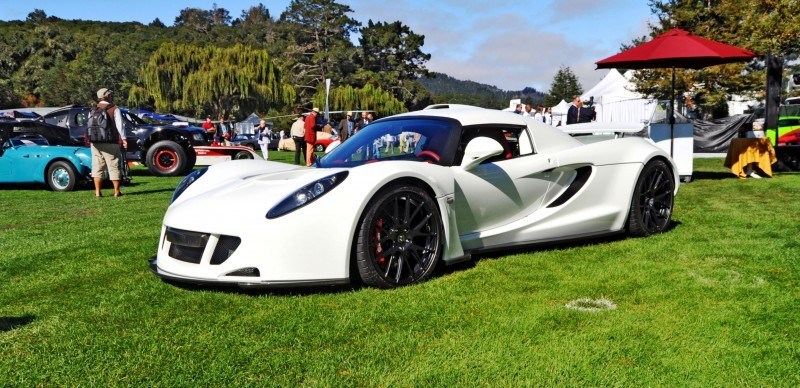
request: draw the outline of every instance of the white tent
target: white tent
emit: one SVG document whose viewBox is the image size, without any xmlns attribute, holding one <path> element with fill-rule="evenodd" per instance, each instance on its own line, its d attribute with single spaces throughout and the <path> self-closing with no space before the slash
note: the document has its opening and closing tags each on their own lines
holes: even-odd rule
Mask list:
<svg viewBox="0 0 800 388">
<path fill-rule="evenodd" d="M 566 118 L 570 105 L 569 103 L 562 99 L 557 105 L 551 108 L 552 121 L 552 125 L 558 126 L 560 122 L 561 125 L 566 125 Z"/>
<path fill-rule="evenodd" d="M 633 75 L 630 71 L 624 76 L 615 69 L 611 69 L 607 75 L 597 84 L 582 95 L 581 100 L 586 101 L 593 97 L 598 122 L 630 122 L 639 123 L 650 120 L 657 104 L 655 100 L 649 99 L 634 91 L 634 86 L 630 79 Z"/>
<path fill-rule="evenodd" d="M 251 113 L 248 117 L 243 120 L 239 122 L 235 123 L 235 129 L 237 133 L 242 133 L 251 134 L 255 132 L 254 129 L 259 123 L 261 119 L 255 113 Z"/>
</svg>

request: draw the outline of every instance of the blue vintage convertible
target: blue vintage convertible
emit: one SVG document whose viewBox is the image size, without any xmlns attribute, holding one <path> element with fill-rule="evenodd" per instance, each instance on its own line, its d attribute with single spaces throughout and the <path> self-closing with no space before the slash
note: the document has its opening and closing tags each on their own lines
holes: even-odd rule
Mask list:
<svg viewBox="0 0 800 388">
<path fill-rule="evenodd" d="M 0 127 L 0 184 L 29 184 L 34 183 L 47 184 L 53 191 L 70 191 L 90 180 L 91 166 L 91 150 L 71 138 L 64 128 L 40 122 L 1 120 Z"/>
</svg>

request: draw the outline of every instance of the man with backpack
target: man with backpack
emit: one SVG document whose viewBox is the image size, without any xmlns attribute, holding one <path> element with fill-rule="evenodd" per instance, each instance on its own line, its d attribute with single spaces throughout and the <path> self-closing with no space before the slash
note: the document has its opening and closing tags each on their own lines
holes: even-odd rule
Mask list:
<svg viewBox="0 0 800 388">
<path fill-rule="evenodd" d="M 88 120 L 87 139 L 91 143 L 92 163 L 92 175 L 94 183 L 96 197 L 102 197 L 101 188 L 106 170 L 113 185 L 115 198 L 121 196 L 120 187 L 120 180 L 121 176 L 119 162 L 121 155 L 120 140 L 123 149 L 127 148 L 127 142 L 124 131 L 121 112 L 113 103 L 113 92 L 105 87 L 97 91 L 98 105 L 90 110 Z"/>
</svg>

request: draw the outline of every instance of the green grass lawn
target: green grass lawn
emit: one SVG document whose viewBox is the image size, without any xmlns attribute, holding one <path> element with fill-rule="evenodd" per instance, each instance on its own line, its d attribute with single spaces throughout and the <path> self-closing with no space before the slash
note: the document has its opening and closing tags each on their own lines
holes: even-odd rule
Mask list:
<svg viewBox="0 0 800 388">
<path fill-rule="evenodd" d="M 180 288 L 163 282 L 149 272 L 146 260 L 155 253 L 162 217 L 179 178 L 155 178 L 138 169 L 123 198 L 94 198 L 91 190 L 59 194 L 37 188 L 0 190 L 0 381 L 3 386 L 66 385 L 209 385 L 444 386 L 592 385 L 800 386 L 800 174 L 778 174 L 772 179 L 737 179 L 716 159 L 695 159 L 695 182 L 681 186 L 674 213 L 674 228 L 662 235 L 639 239 L 615 238 L 502 253 L 450 268 L 423 284 L 390 291 L 360 288 L 240 292 L 225 290 Z M 617 304 L 615 311 L 587 312 L 566 309 L 567 301 L 582 298 L 605 298 Z M 270 160 L 292 161 L 293 153 L 272 151 Z M 224 212 L 228 204 L 208 211 Z"/>
</svg>

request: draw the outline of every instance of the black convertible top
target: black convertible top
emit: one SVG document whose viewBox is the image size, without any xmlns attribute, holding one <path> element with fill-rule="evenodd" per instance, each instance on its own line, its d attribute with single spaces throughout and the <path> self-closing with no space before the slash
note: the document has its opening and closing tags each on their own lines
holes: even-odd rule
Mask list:
<svg viewBox="0 0 800 388">
<path fill-rule="evenodd" d="M 84 143 L 71 138 L 67 128 L 36 121 L 0 120 L 0 142 L 3 143 L 12 137 L 23 135 L 38 135 L 44 137 L 52 145 L 84 146 Z"/>
</svg>

